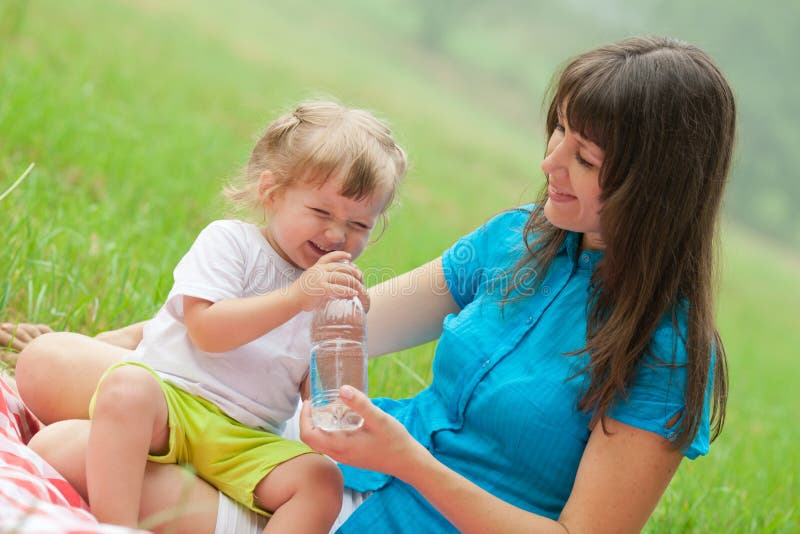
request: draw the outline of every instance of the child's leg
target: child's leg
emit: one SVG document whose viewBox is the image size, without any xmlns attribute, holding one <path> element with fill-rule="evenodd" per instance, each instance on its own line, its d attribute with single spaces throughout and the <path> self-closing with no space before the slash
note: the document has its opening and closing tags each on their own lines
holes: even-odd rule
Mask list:
<svg viewBox="0 0 800 534">
<path fill-rule="evenodd" d="M 17 385 L 22 399 L 38 418 L 46 423 L 69 419 L 88 419 L 88 405 L 100 378 L 109 367 L 125 358 L 131 352 L 77 333 L 57 332 L 42 335 L 32 340 L 19 355 L 16 370 Z"/>
<path fill-rule="evenodd" d="M 343 478 L 337 466 L 324 456 L 317 454 L 302 454 L 275 467 L 255 488 L 255 501 L 261 507 L 274 513 L 263 532 L 327 533 L 337 516 L 341 507 L 343 487 Z"/>
<path fill-rule="evenodd" d="M 160 385 L 153 375 L 141 367 L 127 365 L 111 370 L 102 381 L 97 392 L 88 443 L 86 466 L 87 478 L 87 490 L 91 511 L 100 521 L 127 526 L 136 526 L 139 511 L 148 452 L 159 455 L 166 452 L 169 440 L 168 411 L 165 398 Z"/>
</svg>

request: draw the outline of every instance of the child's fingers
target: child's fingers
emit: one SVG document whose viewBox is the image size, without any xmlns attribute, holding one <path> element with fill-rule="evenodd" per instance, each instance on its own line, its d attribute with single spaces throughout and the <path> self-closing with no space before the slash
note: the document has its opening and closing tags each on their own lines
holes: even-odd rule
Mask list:
<svg viewBox="0 0 800 534">
<path fill-rule="evenodd" d="M 322 264 L 335 263 L 345 261 L 349 261 L 351 259 L 351 255 L 345 251 L 332 251 L 322 256 L 317 262 L 317 264 Z"/>
<path fill-rule="evenodd" d="M 355 297 L 361 301 L 363 308 L 365 304 L 366 299 L 366 305 L 365 312 L 368 307 L 368 299 L 365 287 L 360 282 L 351 280 L 345 283 L 341 283 L 331 282 L 326 289 L 326 295 L 329 297 L 344 298 L 349 299 Z"/>
<path fill-rule="evenodd" d="M 359 280 L 363 280 L 363 275 L 358 267 L 354 264 L 350 262 L 351 255 L 349 253 L 342 251 L 333 251 L 321 257 L 315 265 L 316 268 L 348 273 Z"/>
<path fill-rule="evenodd" d="M 333 271 L 328 274 L 327 279 L 328 283 L 351 288 L 359 291 L 365 291 L 365 288 L 360 277 L 355 276 L 353 272 L 347 271 L 348 272 L 340 271 Z"/>
</svg>

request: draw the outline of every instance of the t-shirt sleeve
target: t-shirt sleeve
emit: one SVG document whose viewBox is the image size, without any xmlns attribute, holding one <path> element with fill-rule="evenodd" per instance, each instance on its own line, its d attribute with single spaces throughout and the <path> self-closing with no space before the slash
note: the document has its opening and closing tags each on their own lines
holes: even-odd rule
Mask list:
<svg viewBox="0 0 800 534">
<path fill-rule="evenodd" d="M 198 236 L 188 252 L 180 261 L 173 272 L 174 283 L 167 300 L 167 308 L 174 317 L 183 317 L 182 296 L 191 296 L 214 302 L 228 298 L 240 297 L 244 291 L 246 264 L 241 234 L 241 228 L 230 221 L 215 221 L 208 225 Z"/>
<path fill-rule="evenodd" d="M 463 308 L 473 300 L 481 285 L 496 278 L 499 273 L 494 271 L 507 264 L 511 248 L 515 247 L 522 243 L 522 229 L 530 211 L 521 207 L 496 216 L 480 227 L 461 238 L 441 255 L 445 278 L 448 288 L 459 307 Z"/>
<path fill-rule="evenodd" d="M 687 370 L 686 366 L 687 358 L 684 329 L 676 331 L 670 321 L 664 320 L 656 331 L 651 344 L 651 351 L 642 361 L 628 395 L 611 410 L 610 417 L 623 423 L 658 434 L 672 441 L 676 436 L 677 429 L 684 415 Z M 683 455 L 690 459 L 708 453 L 710 442 L 710 403 L 713 383 L 709 380 L 697 433 L 694 439 L 682 449 Z M 668 424 L 675 418 L 674 424 Z"/>
</svg>

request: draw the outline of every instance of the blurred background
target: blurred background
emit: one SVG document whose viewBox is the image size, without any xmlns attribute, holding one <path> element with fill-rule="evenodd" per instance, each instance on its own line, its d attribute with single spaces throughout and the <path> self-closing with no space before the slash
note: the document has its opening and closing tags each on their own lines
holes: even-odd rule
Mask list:
<svg viewBox="0 0 800 534">
<path fill-rule="evenodd" d="M 204 225 L 225 213 L 219 194 L 223 182 L 237 174 L 266 123 L 301 99 L 327 97 L 372 110 L 388 121 L 410 155 L 411 169 L 385 235 L 359 261 L 373 284 L 437 256 L 457 238 L 501 210 L 529 201 L 542 184 L 543 94 L 554 72 L 570 57 L 589 48 L 633 35 L 666 34 L 697 44 L 715 58 L 735 89 L 739 112 L 738 145 L 726 201 L 718 320 L 730 357 L 731 395 L 727 428 L 707 458 L 684 464 L 649 524 L 647 532 L 800 532 L 798 439 L 798 396 L 791 393 L 799 376 L 800 316 L 796 310 L 800 291 L 800 177 L 792 155 L 800 144 L 800 105 L 794 93 L 799 81 L 800 4 L 794 0 L 728 2 L 721 0 L 574 0 L 526 2 L 519 0 L 341 0 L 337 2 L 232 0 L 223 3 L 206 0 L 0 0 L 0 195 L 34 162 L 33 171 L 0 204 L 0 320 L 34 320 L 91 334 L 152 316 L 170 288 L 172 268 Z M 432 345 L 372 361 L 370 387 L 373 395 L 409 396 L 429 383 Z"/>
</svg>

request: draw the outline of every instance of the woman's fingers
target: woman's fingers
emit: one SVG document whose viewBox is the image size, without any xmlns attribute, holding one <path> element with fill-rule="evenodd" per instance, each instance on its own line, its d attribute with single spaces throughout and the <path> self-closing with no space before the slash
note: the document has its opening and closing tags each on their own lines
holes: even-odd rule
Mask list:
<svg viewBox="0 0 800 534">
<path fill-rule="evenodd" d="M 341 400 L 351 409 L 363 416 L 364 422 L 360 428 L 354 430 L 334 431 L 329 432 L 314 427 L 311 416 L 311 404 L 306 400 L 301 413 L 300 430 L 301 439 L 312 448 L 331 457 L 335 461 L 357 467 L 373 470 L 396 476 L 415 468 L 414 458 L 425 449 L 412 437 L 401 423 L 374 405 L 364 393 L 351 386 L 342 386 L 339 391 Z"/>
<path fill-rule="evenodd" d="M 0 346 L 10 348 L 19 351 L 23 349 L 31 340 L 41 335 L 53 331 L 46 325 L 41 324 L 21 323 L 17 324 L 13 323 L 2 323 L 0 326 Z"/>
<path fill-rule="evenodd" d="M 339 390 L 339 395 L 342 401 L 351 409 L 363 417 L 366 426 L 375 419 L 376 415 L 383 414 L 378 408 L 374 406 L 368 397 L 361 391 L 350 385 L 342 385 Z"/>
</svg>

